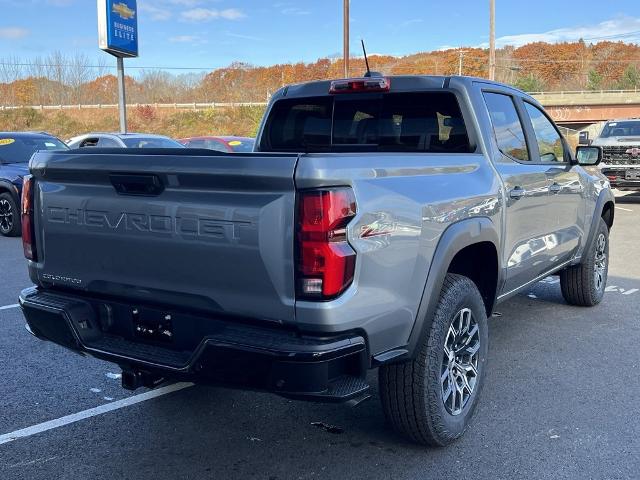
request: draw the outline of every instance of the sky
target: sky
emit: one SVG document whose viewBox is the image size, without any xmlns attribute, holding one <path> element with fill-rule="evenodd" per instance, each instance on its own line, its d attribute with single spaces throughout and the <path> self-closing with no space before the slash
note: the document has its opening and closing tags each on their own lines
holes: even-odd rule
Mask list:
<svg viewBox="0 0 640 480">
<path fill-rule="evenodd" d="M 339 56 L 342 49 L 342 0 L 138 0 L 140 58 L 125 61 L 127 68 L 144 67 L 205 70 L 226 66 L 235 61 L 259 65 L 301 61 L 310 62 L 322 57 Z M 458 0 L 454 2 L 427 0 L 351 0 L 351 50 L 360 55 L 359 39 L 364 37 L 369 53 L 399 55 L 451 47 L 488 45 L 489 0 Z M 594 42 L 605 39 L 640 43 L 640 3 L 636 0 L 538 0 L 534 3 L 515 0 L 496 0 L 496 33 L 498 46 L 523 44 L 532 41 L 568 41 L 584 38 Z M 97 49 L 96 0 L 0 0 L 0 57 L 17 57 L 25 59 L 57 51 L 67 54 L 82 53 L 92 59 L 101 58 L 111 66 L 116 60 Z"/>
</svg>

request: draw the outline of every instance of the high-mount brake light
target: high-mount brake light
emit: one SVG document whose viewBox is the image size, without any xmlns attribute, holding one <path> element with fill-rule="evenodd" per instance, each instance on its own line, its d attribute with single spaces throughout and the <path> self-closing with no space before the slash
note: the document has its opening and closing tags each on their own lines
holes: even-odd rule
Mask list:
<svg viewBox="0 0 640 480">
<path fill-rule="evenodd" d="M 330 94 L 353 93 L 389 92 L 390 90 L 391 83 L 389 78 L 383 77 L 367 77 L 365 78 L 356 78 L 332 81 L 329 92 Z"/>
<path fill-rule="evenodd" d="M 353 192 L 349 187 L 305 191 L 300 194 L 298 222 L 298 259 L 297 274 L 298 292 L 301 297 L 317 300 L 328 300 L 341 294 L 351 285 L 354 275 L 356 254 L 347 241 L 347 226 L 356 213 L 356 204 Z"/>
<path fill-rule="evenodd" d="M 27 175 L 23 179 L 21 205 L 21 216 L 22 238 L 24 254 L 26 258 L 33 261 L 37 261 L 37 256 L 35 240 L 34 215 L 33 216 L 34 208 L 34 180 L 31 175 Z"/>
</svg>

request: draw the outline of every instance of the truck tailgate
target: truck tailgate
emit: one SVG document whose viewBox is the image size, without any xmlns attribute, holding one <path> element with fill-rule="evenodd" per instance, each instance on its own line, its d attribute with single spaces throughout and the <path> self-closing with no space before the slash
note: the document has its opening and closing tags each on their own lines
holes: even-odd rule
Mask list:
<svg viewBox="0 0 640 480">
<path fill-rule="evenodd" d="M 147 152 L 143 150 L 39 153 L 32 158 L 31 167 L 37 186 L 35 197 L 38 262 L 31 265 L 31 276 L 36 283 L 80 290 L 145 302 L 247 317 L 286 322 L 294 319 L 294 254 L 293 247 L 295 198 L 294 173 L 298 155 L 243 154 L 227 155 L 201 150 L 176 150 Z"/>
</svg>

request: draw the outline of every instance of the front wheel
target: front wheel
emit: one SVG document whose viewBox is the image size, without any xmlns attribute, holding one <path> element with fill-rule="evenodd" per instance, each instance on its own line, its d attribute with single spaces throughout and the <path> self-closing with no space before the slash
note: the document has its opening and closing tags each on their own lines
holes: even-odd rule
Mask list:
<svg viewBox="0 0 640 480">
<path fill-rule="evenodd" d="M 591 244 L 586 249 L 581 263 L 570 267 L 560 272 L 561 291 L 568 304 L 580 306 L 593 306 L 600 303 L 604 295 L 608 274 L 609 246 L 609 230 L 603 219 L 599 219 L 599 223 Z"/>
<path fill-rule="evenodd" d="M 420 347 L 414 359 L 401 363 L 382 366 L 379 371 L 379 380 L 382 404 L 386 417 L 395 430 L 418 443 L 433 446 L 445 446 L 460 437 L 468 427 L 473 416 L 484 381 L 488 343 L 488 328 L 485 307 L 481 296 L 476 286 L 469 278 L 459 275 L 447 274 L 428 336 Z"/>
</svg>

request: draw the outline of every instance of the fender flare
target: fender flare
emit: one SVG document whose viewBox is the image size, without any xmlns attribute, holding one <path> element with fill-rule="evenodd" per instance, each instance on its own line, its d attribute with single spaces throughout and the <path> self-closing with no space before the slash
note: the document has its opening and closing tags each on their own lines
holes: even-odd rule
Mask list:
<svg viewBox="0 0 640 480">
<path fill-rule="evenodd" d="M 493 222 L 488 217 L 477 217 L 460 221 L 449 226 L 440 237 L 431 262 L 413 328 L 410 335 L 406 353 L 393 360 L 402 360 L 414 357 L 416 352 L 430 330 L 432 321 L 439 299 L 444 280 L 450 265 L 456 254 L 466 247 L 483 242 L 488 242 L 494 245 L 498 254 L 498 266 L 496 296 L 503 281 L 504 274 L 500 260 L 500 243 L 498 230 Z"/>
<path fill-rule="evenodd" d="M 614 209 L 612 212 L 612 223 L 615 215 L 615 198 L 612 192 L 608 189 L 603 189 L 600 193 L 596 202 L 587 238 L 582 251 L 583 252 L 591 245 L 599 224 L 599 221 L 601 217 L 606 203 L 611 202 L 614 204 Z"/>
</svg>

